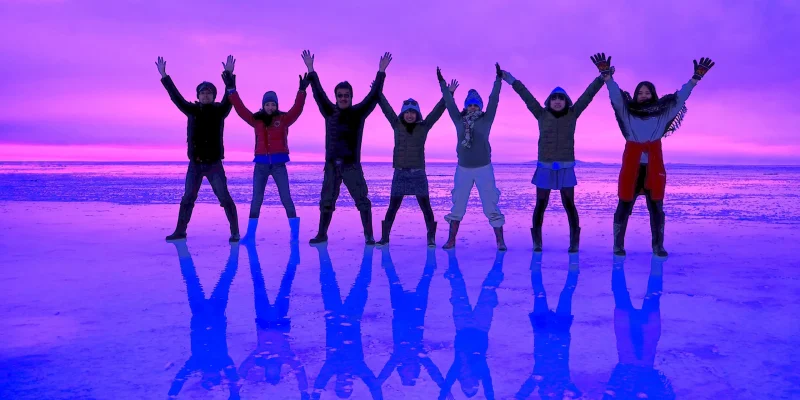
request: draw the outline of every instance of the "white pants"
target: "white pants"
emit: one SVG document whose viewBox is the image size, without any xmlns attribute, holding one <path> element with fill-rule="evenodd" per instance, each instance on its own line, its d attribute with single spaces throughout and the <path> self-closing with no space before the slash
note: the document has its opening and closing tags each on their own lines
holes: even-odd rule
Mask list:
<svg viewBox="0 0 800 400">
<path fill-rule="evenodd" d="M 496 185 L 493 166 L 490 164 L 485 166 L 476 168 L 467 168 L 460 166 L 457 167 L 454 179 L 454 188 L 452 191 L 452 197 L 453 205 L 449 214 L 445 216 L 445 220 L 449 223 L 453 221 L 461 221 L 465 215 L 469 199 L 473 186 L 477 186 L 478 193 L 482 204 L 484 213 L 489 220 L 491 226 L 495 228 L 503 227 L 505 219 L 498 206 L 500 192 Z"/>
</svg>

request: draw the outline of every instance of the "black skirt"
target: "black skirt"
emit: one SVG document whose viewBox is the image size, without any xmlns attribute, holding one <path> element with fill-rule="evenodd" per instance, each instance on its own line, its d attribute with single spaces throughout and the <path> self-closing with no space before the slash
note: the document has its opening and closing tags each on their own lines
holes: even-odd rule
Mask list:
<svg viewBox="0 0 800 400">
<path fill-rule="evenodd" d="M 391 191 L 391 196 L 403 196 L 407 195 L 418 196 L 429 196 L 429 187 L 426 173 L 424 169 L 395 169 L 392 182 Z"/>
</svg>

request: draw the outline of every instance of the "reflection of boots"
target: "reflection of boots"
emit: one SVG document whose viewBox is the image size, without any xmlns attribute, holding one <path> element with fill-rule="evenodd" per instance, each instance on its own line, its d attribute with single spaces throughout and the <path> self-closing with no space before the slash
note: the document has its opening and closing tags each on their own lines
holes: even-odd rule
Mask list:
<svg viewBox="0 0 800 400">
<path fill-rule="evenodd" d="M 542 252 L 542 224 L 538 224 L 534 221 L 534 226 L 531 230 L 532 237 L 534 246 L 534 252 Z"/>
<path fill-rule="evenodd" d="M 460 221 L 451 221 L 450 223 L 448 240 L 442 248 L 446 250 L 454 248 L 456 243 L 456 236 L 460 225 Z"/>
<path fill-rule="evenodd" d="M 364 230 L 365 244 L 368 245 L 375 245 L 373 233 L 372 218 L 371 210 L 364 210 L 360 212 L 362 224 Z"/>
<path fill-rule="evenodd" d="M 376 244 L 379 246 L 389 245 L 389 238 L 390 232 L 395 218 L 390 218 L 381 222 L 382 230 L 381 240 Z"/>
<path fill-rule="evenodd" d="M 239 233 L 238 216 L 237 210 L 234 203 L 232 201 L 222 206 L 223 207 L 230 226 L 231 235 L 229 239 L 229 243 L 235 243 L 240 241 Z"/>
<path fill-rule="evenodd" d="M 299 240 L 299 226 L 300 220 L 299 216 L 294 218 L 289 218 L 289 222 L 291 233 L 290 239 L 291 243 L 297 243 Z"/>
<path fill-rule="evenodd" d="M 570 253 L 577 253 L 579 250 L 579 243 L 581 227 L 570 227 L 570 245 L 568 251 Z"/>
<path fill-rule="evenodd" d="M 291 243 L 290 248 L 290 260 L 289 262 L 293 265 L 297 266 L 300 262 L 300 258 L 299 243 L 295 241 Z"/>
<path fill-rule="evenodd" d="M 506 245 L 504 241 L 503 227 L 495 227 L 494 231 L 496 238 L 497 247 L 498 251 L 506 251 L 507 249 Z"/>
<path fill-rule="evenodd" d="M 427 226 L 427 241 L 428 247 L 435 247 L 435 238 L 436 234 L 437 222 L 430 222 Z"/>
<path fill-rule="evenodd" d="M 332 212 L 321 212 L 320 217 L 318 234 L 308 242 L 312 245 L 322 243 L 326 243 L 328 240 L 327 232 L 332 219 Z"/>
<path fill-rule="evenodd" d="M 194 204 L 186 203 L 181 203 L 180 206 L 178 220 L 176 228 L 174 232 L 170 235 L 166 237 L 167 241 L 186 239 L 186 230 L 191 217 L 194 206 Z"/>
<path fill-rule="evenodd" d="M 258 223 L 258 218 L 249 218 L 248 223 L 247 230 L 244 236 L 241 240 L 242 243 L 249 243 L 255 241 L 255 235 Z"/>
<path fill-rule="evenodd" d="M 657 210 L 655 210 L 651 213 L 650 220 L 652 239 L 652 244 L 653 254 L 659 257 L 667 257 L 668 253 L 663 246 L 664 240 L 665 214 Z"/>
</svg>

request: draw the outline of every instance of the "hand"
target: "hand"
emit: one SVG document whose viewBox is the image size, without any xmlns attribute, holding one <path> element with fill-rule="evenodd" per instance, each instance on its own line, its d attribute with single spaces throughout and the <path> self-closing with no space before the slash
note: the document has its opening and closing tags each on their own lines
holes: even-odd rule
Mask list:
<svg viewBox="0 0 800 400">
<path fill-rule="evenodd" d="M 495 64 L 496 68 L 496 72 L 498 80 L 503 78 L 503 72 L 498 63 Z"/>
<path fill-rule="evenodd" d="M 610 67 L 610 72 L 609 74 L 601 75 L 603 80 L 603 81 L 607 82 L 607 81 L 611 80 L 615 72 L 615 67 L 613 66 Z"/>
<path fill-rule="evenodd" d="M 161 74 L 162 78 L 165 78 L 167 75 L 165 70 L 166 66 L 166 62 L 164 58 L 159 56 L 157 62 L 155 63 L 157 67 L 160 74 Z"/>
<path fill-rule="evenodd" d="M 445 81 L 442 75 L 441 70 L 438 66 L 437 68 L 437 77 L 440 82 L 444 82 Z"/>
<path fill-rule="evenodd" d="M 593 56 L 589 57 L 596 66 L 601 74 L 605 77 L 607 75 L 611 73 L 611 62 L 610 64 L 611 57 L 606 58 L 606 55 L 603 53 L 598 53 Z"/>
<path fill-rule="evenodd" d="M 454 79 L 452 79 L 450 84 L 448 86 L 448 90 L 449 90 L 451 94 L 453 94 L 459 85 L 458 81 Z"/>
<path fill-rule="evenodd" d="M 386 52 L 383 57 L 381 57 L 379 64 L 379 71 L 384 73 L 386 69 L 392 60 L 392 56 L 390 52 Z"/>
<path fill-rule="evenodd" d="M 305 91 L 309 85 L 311 83 L 310 82 L 307 77 L 308 73 L 304 73 L 306 74 L 299 76 L 299 90 L 301 91 Z"/>
<path fill-rule="evenodd" d="M 222 79 L 225 85 L 226 90 L 236 89 L 235 76 L 229 71 L 225 70 L 222 74 Z"/>
<path fill-rule="evenodd" d="M 692 79 L 700 81 L 704 76 L 715 64 L 710 58 L 701 58 L 699 64 L 697 60 L 693 60 L 694 64 L 694 74 Z"/>
<path fill-rule="evenodd" d="M 224 71 L 227 71 L 231 73 L 234 71 L 235 61 L 235 60 L 231 54 L 227 58 L 227 62 L 223 63 Z"/>
<path fill-rule="evenodd" d="M 309 73 L 314 72 L 314 59 L 315 55 L 311 54 L 309 50 L 304 50 L 302 54 L 302 58 L 307 68 Z"/>
<path fill-rule="evenodd" d="M 511 74 L 507 71 L 502 71 L 502 78 L 505 82 L 509 84 L 513 84 L 516 80 L 512 74 Z"/>
</svg>

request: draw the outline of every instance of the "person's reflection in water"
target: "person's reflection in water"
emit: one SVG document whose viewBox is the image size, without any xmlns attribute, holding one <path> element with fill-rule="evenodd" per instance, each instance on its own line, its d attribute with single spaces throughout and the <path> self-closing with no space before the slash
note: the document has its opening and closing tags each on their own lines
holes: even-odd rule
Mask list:
<svg viewBox="0 0 800 400">
<path fill-rule="evenodd" d="M 198 372 L 202 374 L 201 385 L 208 390 L 223 383 L 222 377 L 223 373 L 227 379 L 230 392 L 230 399 L 239 399 L 240 382 L 234 362 L 229 355 L 226 336 L 227 324 L 226 310 L 230 288 L 238 268 L 239 247 L 238 243 L 231 245 L 228 261 L 210 297 L 206 298 L 185 240 L 173 242 L 177 250 L 182 274 L 186 284 L 189 303 L 192 315 L 190 326 L 191 355 L 173 381 L 168 394 L 171 399 L 176 397 L 191 374 Z"/>
<path fill-rule="evenodd" d="M 656 351 L 661 332 L 660 298 L 662 293 L 664 259 L 652 255 L 650 274 L 645 295 L 641 309 L 634 309 L 626 284 L 624 265 L 624 259 L 615 257 L 612 273 L 612 288 L 615 300 L 614 327 L 619 360 L 610 377 L 603 399 L 648 399 L 652 400 L 675 399 L 675 394 L 666 376 L 654 367 Z"/>
<path fill-rule="evenodd" d="M 296 272 L 299 259 L 299 248 L 298 243 L 292 243 L 290 258 L 285 270 L 274 305 L 270 303 L 257 251 L 255 242 L 248 242 L 244 244 L 247 250 L 254 289 L 254 296 L 256 319 L 257 344 L 255 349 L 241 365 L 239 369 L 239 375 L 246 378 L 250 370 L 255 366 L 263 368 L 266 381 L 272 385 L 276 385 L 280 382 L 283 364 L 289 365 L 297 380 L 298 386 L 302 399 L 309 399 L 308 380 L 304 367 L 291 347 L 291 338 L 289 334 L 291 329 L 291 322 L 288 316 L 291 288 Z"/>
<path fill-rule="evenodd" d="M 335 393 L 340 398 L 348 398 L 352 395 L 354 378 L 359 376 L 369 389 L 373 399 L 382 399 L 381 384 L 366 364 L 364 358 L 361 328 L 361 321 L 366 303 L 372 272 L 373 246 L 365 246 L 361 265 L 353 286 L 343 303 L 336 277 L 326 245 L 316 246 L 319 253 L 320 271 L 320 280 L 326 320 L 326 359 L 315 381 L 313 399 L 319 399 L 329 380 L 336 374 Z"/>
<path fill-rule="evenodd" d="M 541 253 L 534 253 L 531 262 L 531 282 L 535 298 L 533 312 L 528 315 L 534 334 L 534 369 L 530 377 L 525 381 L 515 397 L 517 399 L 527 399 L 536 388 L 541 399 L 551 399 L 578 398 L 582 396 L 582 392 L 575 386 L 571 379 L 569 367 L 569 355 L 571 340 L 570 330 L 574 317 L 572 313 L 572 298 L 578 282 L 579 269 L 578 254 L 569 254 L 569 267 L 565 284 L 560 294 L 558 303 L 555 311 L 549 309 L 541 271 Z"/>
<path fill-rule="evenodd" d="M 469 399 L 477 394 L 481 381 L 483 384 L 484 394 L 487 399 L 494 399 L 494 391 L 491 377 L 486 358 L 488 346 L 488 335 L 493 317 L 494 308 L 498 305 L 496 290 L 505 277 L 502 270 L 505 252 L 498 251 L 492 267 L 483 283 L 476 305 L 473 309 L 468 298 L 466 285 L 457 261 L 455 251 L 448 251 L 449 267 L 444 276 L 450 281 L 451 289 L 451 296 L 450 301 L 453 307 L 453 317 L 456 329 L 455 344 L 455 359 L 447 374 L 445 381 L 439 396 L 440 400 L 448 397 L 455 381 L 459 381 L 462 391 Z"/>
<path fill-rule="evenodd" d="M 431 281 L 436 268 L 435 248 L 427 248 L 426 261 L 421 278 L 414 292 L 404 291 L 392 260 L 389 246 L 382 247 L 382 265 L 389 280 L 391 304 L 393 312 L 392 328 L 394 347 L 390 358 L 379 375 L 378 380 L 383 384 L 396 368 L 400 377 L 403 386 L 414 386 L 421 373 L 421 367 L 424 366 L 433 380 L 442 388 L 444 379 L 439 369 L 429 357 L 427 351 L 423 345 L 424 323 L 428 302 L 428 297 Z"/>
</svg>

